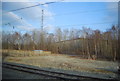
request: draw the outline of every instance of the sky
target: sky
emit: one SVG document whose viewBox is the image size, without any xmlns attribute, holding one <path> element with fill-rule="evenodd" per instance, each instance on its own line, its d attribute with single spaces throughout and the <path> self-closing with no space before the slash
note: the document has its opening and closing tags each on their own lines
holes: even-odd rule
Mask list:
<svg viewBox="0 0 120 81">
<path fill-rule="evenodd" d="M 12 10 L 26 7 L 35 5 L 41 3 L 39 2 L 2 2 L 2 30 L 7 31 L 25 31 L 40 30 L 41 28 L 41 23 L 42 9 L 44 10 L 43 21 L 44 25 L 43 26 L 44 30 L 48 31 L 49 32 L 54 32 L 55 29 L 59 27 L 60 28 L 63 30 L 66 29 L 82 29 L 82 27 L 86 27 L 96 30 L 94 29 L 98 29 L 102 31 L 106 31 L 106 29 L 109 29 L 112 25 L 116 25 L 118 22 L 118 3 L 116 2 L 58 2 L 46 5 L 42 5 L 34 7 L 21 10 L 14 11 L 10 11 Z"/>
</svg>

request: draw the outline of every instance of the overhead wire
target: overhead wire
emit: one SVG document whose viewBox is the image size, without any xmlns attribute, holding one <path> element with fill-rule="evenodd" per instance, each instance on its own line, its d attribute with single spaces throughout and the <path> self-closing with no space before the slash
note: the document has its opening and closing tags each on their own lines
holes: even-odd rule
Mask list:
<svg viewBox="0 0 120 81">
<path fill-rule="evenodd" d="M 6 12 L 3 13 L 6 13 L 12 12 L 16 11 L 26 9 L 38 6 L 48 4 L 59 2 L 57 1 L 55 2 L 48 2 L 41 4 L 41 3 L 34 5 L 30 6 L 17 9 L 10 10 Z M 15 22 L 17 21 L 15 20 L 4 24 L 1 25 L 10 25 L 10 23 Z M 22 21 L 22 16 L 19 20 L 18 18 L 19 21 L 21 19 Z M 60 0 L 63 1 L 65 0 Z"/>
<path fill-rule="evenodd" d="M 86 11 L 80 11 L 76 12 L 66 13 L 55 15 L 51 15 L 53 16 L 57 16 L 66 15 L 77 14 L 81 13 L 94 12 L 100 11 L 113 9 L 117 9 L 117 6 L 116 8 L 102 9 L 98 10 Z M 49 4 L 53 3 L 57 3 L 55 2 L 50 2 L 41 4 L 40 3 L 35 5 L 30 6 L 17 9 L 6 11 L 8 12 L 12 12 L 25 9 L 35 7 L 41 5 Z M 86 25 L 91 25 L 89 24 L 77 24 L 75 25 L 60 25 L 63 26 L 73 26 Z M 113 23 L 111 22 L 105 22 L 101 23 L 93 23 L 96 24 L 100 24 Z M 9 22 L 2 25 L 13 23 L 14 22 L 15 24 L 16 21 L 17 20 L 11 22 Z M 19 19 L 18 20 L 23 20 L 21 19 L 22 17 Z M 91 24 L 93 24 L 92 22 Z"/>
<path fill-rule="evenodd" d="M 105 10 L 116 9 L 118 8 L 111 8 L 107 9 L 103 9 L 97 10 L 87 11 L 83 11 L 75 12 L 67 13 L 56 15 L 51 15 L 54 16 L 59 16 L 66 15 L 70 15 L 82 13 L 86 13 L 96 11 L 94 12 Z M 7 22 L 9 23 L 16 22 L 16 20 L 15 20 L 11 22 Z M 45 16 L 43 17 L 47 17 L 49 16 Z M 6 22 L 5 24 L 7 24 Z M 19 20 L 19 19 L 18 18 L 18 20 Z"/>
<path fill-rule="evenodd" d="M 1 24 L 3 25 L 9 25 L 7 24 L 12 23 L 19 22 L 17 21 L 24 19 L 22 17 L 18 19 L 17 17 L 17 20 L 14 20 L 10 22 L 4 23 Z"/>
<path fill-rule="evenodd" d="M 58 2 L 58 1 L 54 2 L 48 2 L 41 4 L 43 3 L 41 3 L 34 5 L 21 8 L 10 10 L 4 13 L 11 12 L 17 11 L 30 8 L 35 7 L 42 5 L 50 4 Z M 60 0 L 63 1 L 65 0 Z"/>
<path fill-rule="evenodd" d="M 119 9 L 116 7 L 112 8 L 106 9 L 101 9 L 88 11 L 82 11 L 72 12 L 60 14 L 53 15 L 51 16 L 56 16 L 69 15 L 78 14 L 91 12 L 97 12 L 101 11 L 114 9 Z"/>
<path fill-rule="evenodd" d="M 57 25 L 53 27 L 62 27 L 75 26 L 79 26 L 83 25 L 81 26 L 90 25 L 95 25 L 100 24 L 104 24 L 113 23 L 111 22 L 100 22 L 96 23 L 92 23 L 82 24 L 75 24 L 63 25 Z"/>
</svg>

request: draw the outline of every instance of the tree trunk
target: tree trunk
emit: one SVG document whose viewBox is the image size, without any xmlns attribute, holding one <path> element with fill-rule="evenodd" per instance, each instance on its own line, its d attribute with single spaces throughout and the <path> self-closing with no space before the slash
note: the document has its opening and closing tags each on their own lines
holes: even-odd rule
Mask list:
<svg viewBox="0 0 120 81">
<path fill-rule="evenodd" d="M 95 54 L 97 58 L 97 46 L 95 42 Z"/>
</svg>

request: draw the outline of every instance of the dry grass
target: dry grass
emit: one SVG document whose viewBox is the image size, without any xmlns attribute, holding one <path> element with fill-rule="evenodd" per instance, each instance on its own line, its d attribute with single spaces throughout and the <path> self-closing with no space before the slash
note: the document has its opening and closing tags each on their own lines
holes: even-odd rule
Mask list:
<svg viewBox="0 0 120 81">
<path fill-rule="evenodd" d="M 6 54 L 9 56 L 14 57 L 24 57 L 28 56 L 26 57 L 30 56 L 28 57 L 33 56 L 37 56 L 44 55 L 42 56 L 47 55 L 52 53 L 49 51 L 45 51 L 41 53 L 41 52 L 30 51 L 16 50 L 2 50 L 2 53 L 3 57 L 5 53 Z"/>
<path fill-rule="evenodd" d="M 114 72 L 108 70 L 111 69 L 109 70 L 113 70 L 117 69 L 114 67 L 117 67 L 117 64 L 113 62 L 106 61 L 102 61 L 88 60 L 84 59 L 72 58 L 66 55 L 56 54 L 45 54 L 47 55 L 43 55 L 31 57 L 8 57 L 4 60 L 10 62 L 14 62 L 24 64 L 32 65 L 41 67 L 46 68 L 46 67 L 49 68 L 54 68 L 68 70 L 80 71 L 87 72 L 97 73 L 110 74 L 114 74 Z M 104 69 L 109 69 L 107 70 Z M 100 69 L 97 69 L 98 68 Z"/>
<path fill-rule="evenodd" d="M 59 69 L 70 70 L 75 71 L 95 73 L 96 75 L 96 73 L 103 74 L 111 76 L 111 77 L 117 75 L 113 72 L 116 70 L 117 64 L 116 62 L 105 61 L 101 61 L 86 59 L 82 59 L 62 54 L 50 54 L 52 53 L 35 54 L 35 52 L 31 51 L 25 51 L 11 50 L 7 51 L 9 50 L 4 50 L 2 51 L 3 55 L 6 53 L 10 54 L 3 60 L 5 61 L 18 63 L 23 64 L 31 65 L 40 67 L 45 68 L 52 68 Z"/>
</svg>

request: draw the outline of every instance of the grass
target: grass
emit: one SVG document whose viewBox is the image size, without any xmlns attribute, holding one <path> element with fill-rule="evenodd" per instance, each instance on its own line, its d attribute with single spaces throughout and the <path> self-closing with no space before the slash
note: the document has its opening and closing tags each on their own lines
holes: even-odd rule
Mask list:
<svg viewBox="0 0 120 81">
<path fill-rule="evenodd" d="M 19 50 L 2 50 L 2 55 L 5 56 L 3 55 L 8 54 L 8 56 L 17 57 L 24 57 L 28 56 L 26 57 L 31 56 L 37 56 L 51 54 L 51 52 L 49 51 L 43 51 L 42 53 L 33 51 Z"/>
<path fill-rule="evenodd" d="M 16 59 L 10 58 L 9 61 L 21 61 L 21 59 Z"/>
<path fill-rule="evenodd" d="M 93 70 L 96 72 L 105 73 L 105 74 L 108 73 L 114 73 L 111 71 L 109 71 L 98 69 Z"/>
<path fill-rule="evenodd" d="M 31 64 L 35 66 L 46 67 L 56 68 L 68 70 L 85 71 L 98 73 L 113 74 L 113 72 L 112 71 L 108 71 L 103 69 L 95 69 L 99 67 L 99 68 L 108 67 L 108 66 L 113 67 L 113 64 L 112 66 L 111 62 L 102 61 L 92 60 L 85 59 L 81 59 L 74 57 L 70 58 L 72 57 L 66 55 L 60 54 L 54 54 L 48 53 L 50 52 L 39 54 L 41 53 L 35 53 L 34 51 L 30 51 L 14 50 L 2 50 L 3 56 L 5 53 L 9 53 L 7 54 L 11 57 L 7 57 L 5 61 L 20 63 L 31 65 Z M 94 66 L 98 65 L 97 66 L 97 67 Z"/>
</svg>

